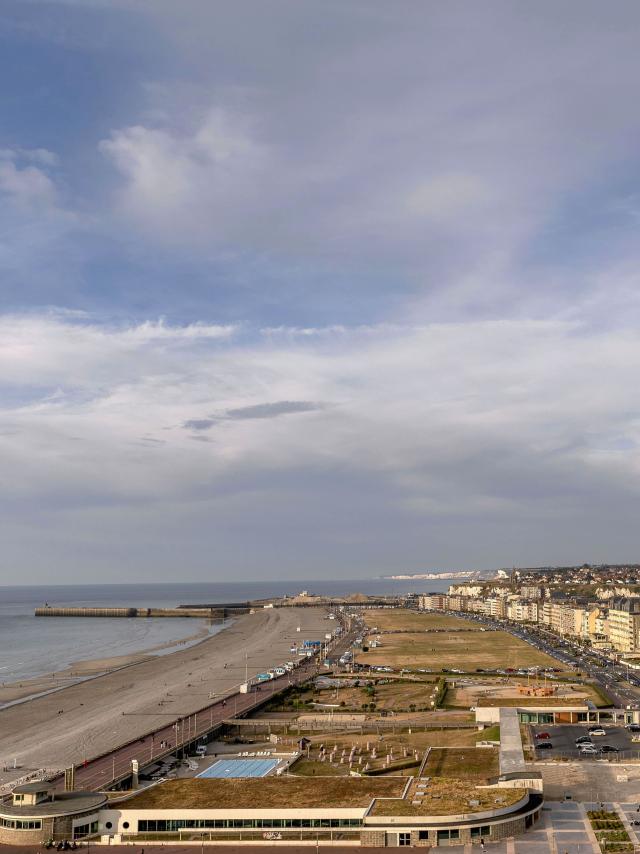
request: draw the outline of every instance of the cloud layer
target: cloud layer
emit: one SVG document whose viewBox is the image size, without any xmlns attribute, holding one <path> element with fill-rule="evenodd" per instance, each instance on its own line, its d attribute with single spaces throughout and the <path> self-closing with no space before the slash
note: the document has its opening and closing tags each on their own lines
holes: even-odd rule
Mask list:
<svg viewBox="0 0 640 854">
<path fill-rule="evenodd" d="M 249 572 L 243 538 L 251 531 L 251 554 L 262 552 L 270 565 L 277 560 L 285 574 L 320 570 L 327 554 L 357 572 L 440 565 L 487 565 L 474 537 L 501 532 L 489 560 L 508 565 L 515 553 L 564 558 L 588 550 L 595 557 L 606 557 L 597 532 L 618 528 L 638 499 L 640 414 L 630 395 L 640 364 L 640 346 L 634 333 L 605 331 L 595 335 L 574 322 L 513 321 L 323 330 L 301 336 L 294 330 L 271 331 L 248 344 L 238 331 L 214 327 L 174 327 L 164 324 L 121 328 L 98 326 L 75 317 L 6 317 L 0 325 L 0 376 L 5 404 L 1 413 L 1 481 L 12 484 L 12 501 L 2 509 L 8 553 L 26 551 L 36 566 L 42 541 L 56 527 L 72 523 L 100 541 L 102 525 L 119 527 L 139 544 L 141 517 L 148 554 L 154 565 L 168 569 L 176 554 L 165 550 L 167 538 L 187 549 L 194 536 L 199 546 L 189 563 L 201 573 L 210 559 L 200 552 L 203 519 L 209 518 L 208 536 L 220 541 L 226 563 Z M 38 519 L 31 546 L 22 539 L 20 522 L 27 507 Z M 388 553 L 399 536 L 403 543 L 393 561 Z M 629 535 L 616 545 L 623 553 L 631 547 Z M 567 542 L 558 544 L 559 531 L 566 531 Z M 193 441 L 205 432 L 209 442 Z M 307 536 L 310 550 L 300 555 Z"/>
<path fill-rule="evenodd" d="M 484 3 L 349 2 L 224 4 L 207 0 L 6 0 L 0 22 L 0 93 L 3 105 L 0 159 L 0 515 L 6 568 L 43 581 L 51 567 L 65 581 L 81 570 L 93 578 L 195 577 L 379 573 L 398 569 L 637 559 L 638 373 L 640 171 L 637 152 L 640 7 L 630 0 L 606 8 L 594 0 L 520 5 L 494 0 Z"/>
</svg>

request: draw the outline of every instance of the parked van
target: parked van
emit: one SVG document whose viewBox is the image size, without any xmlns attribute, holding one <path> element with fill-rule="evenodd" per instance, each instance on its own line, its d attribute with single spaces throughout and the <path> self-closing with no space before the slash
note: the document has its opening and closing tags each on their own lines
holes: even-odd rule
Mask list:
<svg viewBox="0 0 640 854">
<path fill-rule="evenodd" d="M 197 756 L 202 757 L 206 756 L 207 752 L 207 746 L 205 745 L 198 745 L 195 752 Z"/>
<path fill-rule="evenodd" d="M 287 671 L 284 667 L 277 667 L 273 670 L 276 676 L 280 676 L 285 675 Z"/>
</svg>

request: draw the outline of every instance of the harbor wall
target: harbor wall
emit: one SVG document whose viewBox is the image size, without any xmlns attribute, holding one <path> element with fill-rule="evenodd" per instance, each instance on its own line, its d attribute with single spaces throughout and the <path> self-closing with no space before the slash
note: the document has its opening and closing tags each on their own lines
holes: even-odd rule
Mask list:
<svg viewBox="0 0 640 854">
<path fill-rule="evenodd" d="M 35 617 L 94 617 L 117 618 L 161 618 L 191 618 L 222 619 L 242 613 L 247 613 L 249 608 L 242 610 L 235 608 L 229 609 L 223 606 L 207 608 L 176 608 L 172 609 L 156 608 L 116 608 L 43 606 L 35 609 Z"/>
</svg>

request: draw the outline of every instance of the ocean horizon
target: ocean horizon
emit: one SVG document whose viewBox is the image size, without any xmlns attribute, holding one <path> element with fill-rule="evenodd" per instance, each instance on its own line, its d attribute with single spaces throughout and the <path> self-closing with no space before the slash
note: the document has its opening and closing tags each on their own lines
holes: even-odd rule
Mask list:
<svg viewBox="0 0 640 854">
<path fill-rule="evenodd" d="M 0 683 L 10 683 L 62 670 L 77 661 L 121 656 L 153 648 L 171 641 L 179 641 L 194 634 L 206 622 L 192 619 L 160 618 L 35 618 L 34 609 L 45 604 L 74 607 L 174 607 L 181 604 L 229 603 L 298 593 L 302 590 L 336 596 L 358 593 L 385 595 L 446 590 L 451 581 L 447 579 L 410 580 L 377 579 L 303 580 L 229 582 L 91 584 L 51 585 L 0 586 Z"/>
</svg>

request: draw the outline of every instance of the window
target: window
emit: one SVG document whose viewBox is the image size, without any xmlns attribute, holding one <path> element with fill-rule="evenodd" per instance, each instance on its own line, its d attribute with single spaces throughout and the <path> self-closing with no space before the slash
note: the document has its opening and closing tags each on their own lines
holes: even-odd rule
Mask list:
<svg viewBox="0 0 640 854">
<path fill-rule="evenodd" d="M 307 829 L 318 828 L 357 828 L 362 826 L 362 819 L 288 819 L 247 818 L 243 819 L 144 819 L 138 820 L 138 832 L 175 832 L 184 829 L 266 829 L 303 828 Z M 123 828 L 128 827 L 127 823 L 123 823 Z"/>
<path fill-rule="evenodd" d="M 110 830 L 111 828 L 112 830 L 113 825 L 111 821 L 107 821 L 105 824 L 106 829 Z"/>
<path fill-rule="evenodd" d="M 470 830 L 470 834 L 471 838 L 477 838 L 486 837 L 490 836 L 491 830 L 490 826 L 482 826 L 478 827 L 472 827 Z"/>
<path fill-rule="evenodd" d="M 437 838 L 438 842 L 448 840 L 459 840 L 459 829 L 446 829 L 444 830 L 437 830 Z"/>
<path fill-rule="evenodd" d="M 130 825 L 128 821 L 124 821 L 123 824 L 123 828 L 125 829 L 129 829 Z"/>
<path fill-rule="evenodd" d="M 398 834 L 398 842 L 399 846 L 411 846 L 411 836 L 410 832 L 402 832 Z"/>
<path fill-rule="evenodd" d="M 93 822 L 73 827 L 73 838 L 78 839 L 89 835 L 98 833 L 98 820 L 93 821 Z"/>
<path fill-rule="evenodd" d="M 420 830 L 418 834 L 418 837 L 420 841 L 428 841 L 429 837 L 429 831 L 427 830 Z"/>
<path fill-rule="evenodd" d="M 14 819 L 10 819 L 0 818 L 0 827 L 18 830 L 33 830 L 42 828 L 42 821 L 33 819 L 32 820 Z"/>
</svg>

